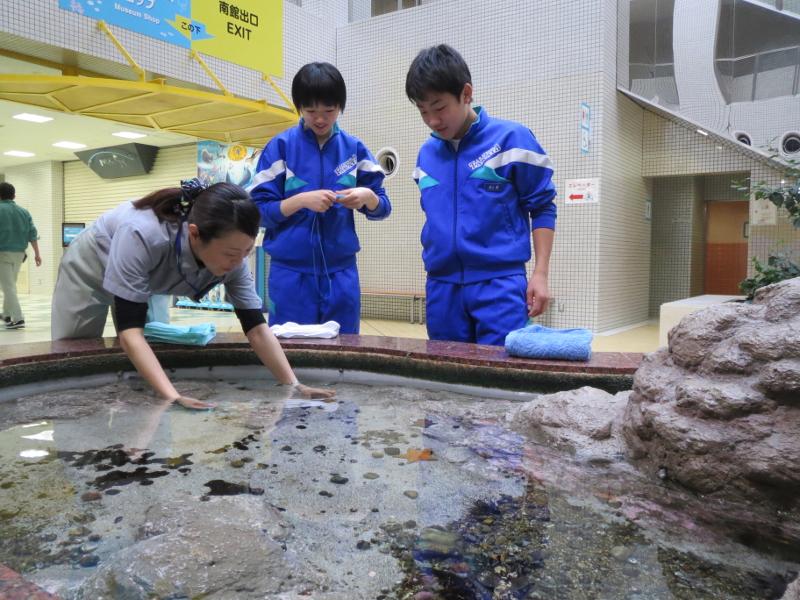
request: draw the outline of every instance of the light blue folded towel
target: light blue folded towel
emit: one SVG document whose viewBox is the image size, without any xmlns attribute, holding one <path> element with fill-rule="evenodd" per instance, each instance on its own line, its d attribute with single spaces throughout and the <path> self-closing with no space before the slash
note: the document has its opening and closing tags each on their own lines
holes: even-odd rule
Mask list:
<svg viewBox="0 0 800 600">
<path fill-rule="evenodd" d="M 592 332 L 586 329 L 553 329 L 534 324 L 510 332 L 505 338 L 505 349 L 509 355 L 529 358 L 588 361 L 591 356 L 591 344 L 593 337 Z"/>
<path fill-rule="evenodd" d="M 214 338 L 216 334 L 216 329 L 214 323 L 205 323 L 187 326 L 182 326 L 172 325 L 160 322 L 148 322 L 144 328 L 144 335 L 147 340 L 153 342 L 157 342 L 203 346 Z"/>
</svg>

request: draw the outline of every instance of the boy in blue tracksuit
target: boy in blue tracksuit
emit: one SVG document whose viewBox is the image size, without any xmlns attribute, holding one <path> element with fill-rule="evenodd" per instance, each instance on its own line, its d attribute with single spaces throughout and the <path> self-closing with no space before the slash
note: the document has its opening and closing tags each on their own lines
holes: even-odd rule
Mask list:
<svg viewBox="0 0 800 600">
<path fill-rule="evenodd" d="M 508 332 L 524 326 L 528 318 L 544 313 L 549 302 L 548 275 L 556 216 L 552 164 L 530 130 L 518 123 L 491 118 L 481 107 L 471 108 L 473 91 L 469 69 L 459 53 L 445 44 L 422 50 L 411 64 L 406 80 L 406 94 L 419 110 L 424 122 L 434 132 L 420 149 L 414 176 L 421 193 L 421 204 L 426 217 L 421 236 L 426 274 L 426 316 L 429 339 L 502 345 Z M 529 283 L 526 279 L 525 263 L 531 258 L 531 229 L 536 262 Z"/>
<path fill-rule="evenodd" d="M 364 144 L 338 127 L 336 120 L 345 107 L 346 87 L 340 72 L 330 63 L 311 63 L 302 67 L 292 81 L 292 100 L 302 117 L 298 125 L 278 135 L 268 142 L 260 158 L 250 192 L 260 210 L 265 230 L 264 249 L 272 257 L 268 282 L 270 301 L 268 306 L 270 324 L 296 323 L 313 324 L 334 320 L 340 323 L 340 333 L 358 333 L 360 321 L 360 290 L 356 259 L 360 247 L 354 224 L 354 210 L 363 213 L 368 220 L 382 220 L 391 213 L 391 204 L 383 188 L 384 173 Z"/>
</svg>

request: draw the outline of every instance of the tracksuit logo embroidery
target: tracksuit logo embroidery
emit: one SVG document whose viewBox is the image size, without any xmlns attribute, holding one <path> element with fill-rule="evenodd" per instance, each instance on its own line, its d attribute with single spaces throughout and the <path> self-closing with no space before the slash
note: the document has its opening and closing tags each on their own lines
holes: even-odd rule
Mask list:
<svg viewBox="0 0 800 600">
<path fill-rule="evenodd" d="M 334 169 L 335 174 L 338 178 L 337 183 L 347 188 L 354 187 L 357 183 L 357 156 L 354 154 Z"/>
<path fill-rule="evenodd" d="M 468 163 L 469 169 L 473 171 L 484 164 L 487 159 L 500 152 L 500 144 L 496 144 L 487 150 L 476 159 Z"/>
</svg>

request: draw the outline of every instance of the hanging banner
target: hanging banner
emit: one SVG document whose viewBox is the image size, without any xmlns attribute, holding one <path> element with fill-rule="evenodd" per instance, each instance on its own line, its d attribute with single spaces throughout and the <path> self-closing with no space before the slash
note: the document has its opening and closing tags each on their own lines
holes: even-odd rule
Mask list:
<svg viewBox="0 0 800 600">
<path fill-rule="evenodd" d="M 65 10 L 121 27 L 135 32 L 186 48 L 190 48 L 190 40 L 170 23 L 179 15 L 191 16 L 191 0 L 59 0 L 59 7 Z"/>
<path fill-rule="evenodd" d="M 109 23 L 165 42 L 196 51 L 265 73 L 279 77 L 283 77 L 282 35 L 283 13 L 283 0 L 158 0 L 59 0 L 59 8 Z"/>
</svg>

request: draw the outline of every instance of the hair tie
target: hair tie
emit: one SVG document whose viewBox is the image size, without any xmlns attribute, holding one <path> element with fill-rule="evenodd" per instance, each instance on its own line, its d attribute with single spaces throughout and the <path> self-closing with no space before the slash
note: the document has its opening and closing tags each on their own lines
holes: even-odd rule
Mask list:
<svg viewBox="0 0 800 600">
<path fill-rule="evenodd" d="M 180 185 L 182 193 L 181 197 L 175 208 L 176 213 L 184 217 L 189 213 L 194 201 L 200 193 L 202 193 L 206 188 L 198 178 L 191 178 L 193 179 L 181 180 Z"/>
</svg>

